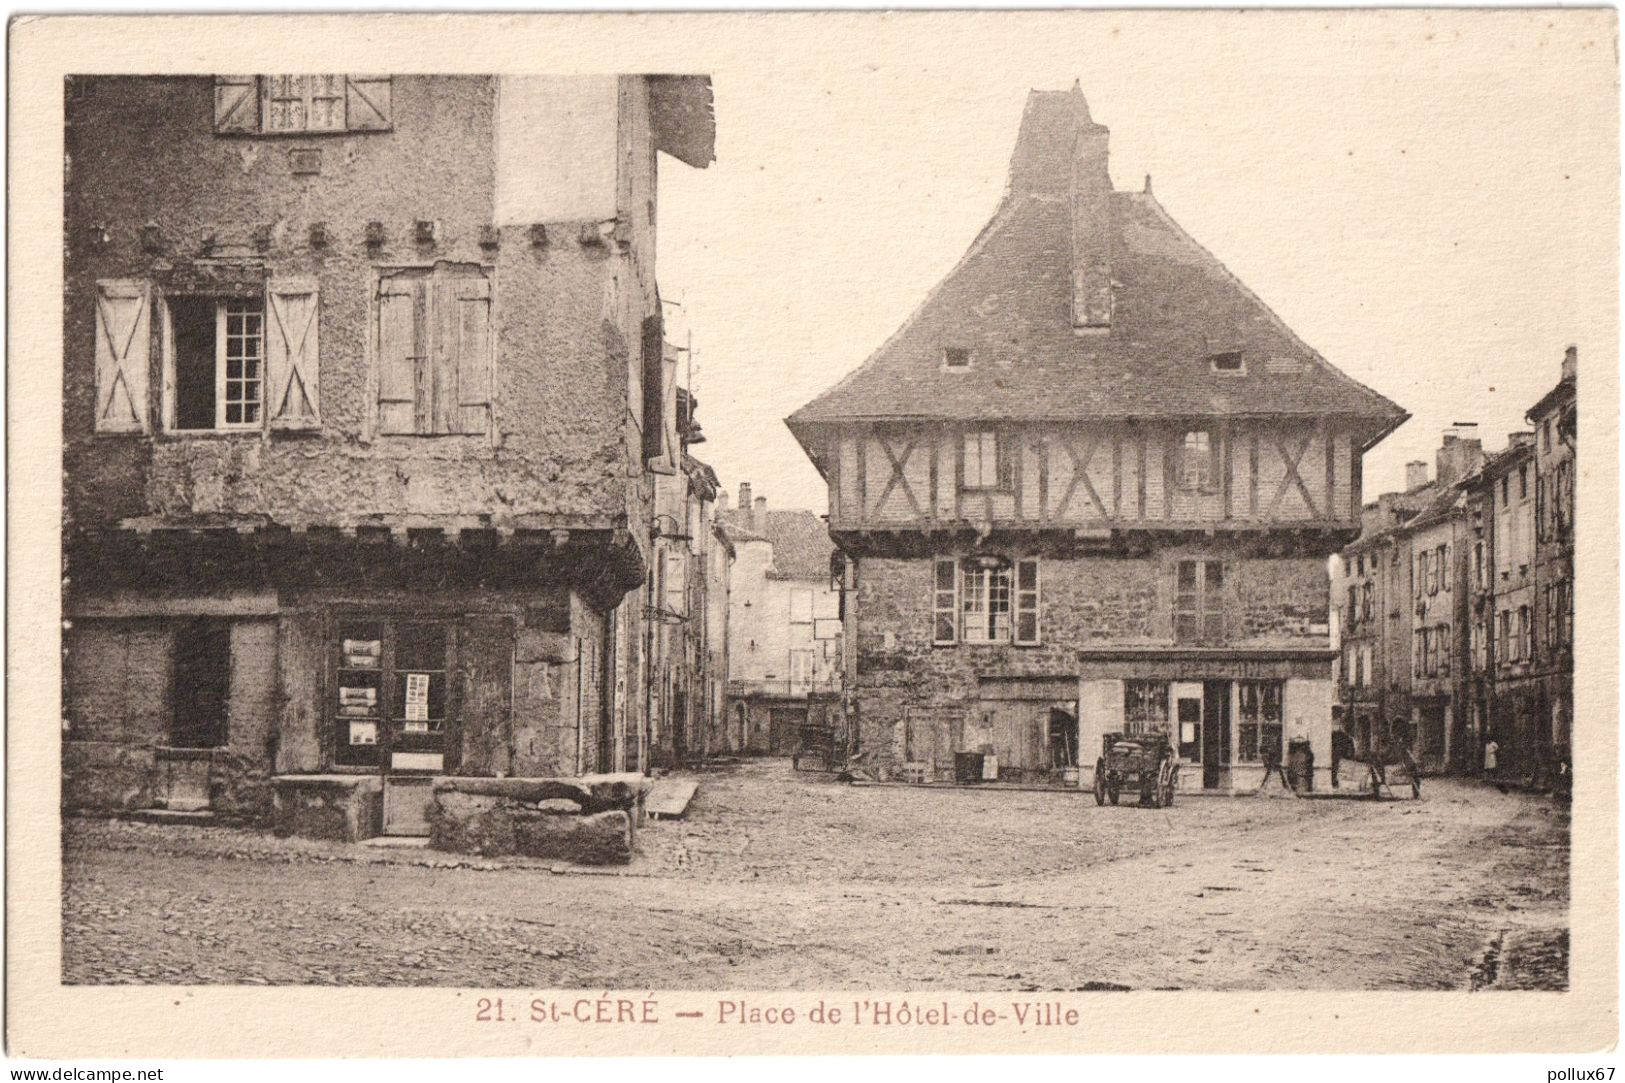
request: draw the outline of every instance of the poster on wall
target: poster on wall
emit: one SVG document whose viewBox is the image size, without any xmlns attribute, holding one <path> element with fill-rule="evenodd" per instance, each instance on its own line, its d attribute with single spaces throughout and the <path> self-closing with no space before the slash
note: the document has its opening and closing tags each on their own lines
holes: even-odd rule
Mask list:
<svg viewBox="0 0 1625 1083">
<path fill-rule="evenodd" d="M 428 699 L 430 674 L 411 673 L 406 675 L 405 702 L 405 719 L 410 722 L 426 721 L 428 717 Z"/>
</svg>

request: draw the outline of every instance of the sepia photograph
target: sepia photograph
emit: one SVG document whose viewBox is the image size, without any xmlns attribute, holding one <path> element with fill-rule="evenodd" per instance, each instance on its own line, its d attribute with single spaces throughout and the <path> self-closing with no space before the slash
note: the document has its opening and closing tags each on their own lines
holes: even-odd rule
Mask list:
<svg viewBox="0 0 1625 1083">
<path fill-rule="evenodd" d="M 701 22 L 656 17 L 699 49 L 617 53 L 615 23 L 514 22 L 516 34 L 590 27 L 591 59 L 476 57 L 493 24 L 453 24 L 447 58 L 358 49 L 352 73 L 323 74 L 376 17 L 337 17 L 329 49 L 299 49 L 266 17 L 214 66 L 49 54 L 69 40 L 49 18 L 13 62 L 48 67 L 33 131 L 61 189 L 11 190 L 61 222 L 41 333 L 60 337 L 9 403 L 59 444 L 11 496 L 49 593 L 24 597 L 36 708 L 9 728 L 34 744 L 44 828 L 21 843 L 60 875 L 46 978 L 65 994 L 227 988 L 458 991 L 458 1023 L 702 1026 L 807 1024 L 807 1003 L 873 1029 L 1000 1021 L 1013 1033 L 1130 1018 L 1150 994 L 1472 994 L 1450 1010 L 1512 1012 L 1533 992 L 1556 1039 L 1587 964 L 1615 1015 L 1618 108 L 1613 11 L 715 16 L 738 37 L 706 49 Z M 1577 840 L 1589 831 L 1607 875 L 1589 942 L 1576 932 Z M 247 74 L 261 30 L 281 74 Z"/>
</svg>

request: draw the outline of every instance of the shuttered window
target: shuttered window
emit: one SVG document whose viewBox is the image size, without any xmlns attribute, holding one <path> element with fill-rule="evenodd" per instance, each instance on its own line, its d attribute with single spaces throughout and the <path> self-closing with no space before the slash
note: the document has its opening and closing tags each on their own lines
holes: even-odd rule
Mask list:
<svg viewBox="0 0 1625 1083">
<path fill-rule="evenodd" d="M 392 129 L 392 84 L 388 75 L 288 74 L 280 75 L 224 75 L 214 77 L 214 127 L 218 134 L 306 134 L 332 132 L 385 131 Z"/>
<path fill-rule="evenodd" d="M 1176 642 L 1184 644 L 1216 644 L 1224 637 L 1224 606 L 1223 602 L 1224 566 L 1220 561 L 1183 560 L 1177 563 L 1174 615 L 1173 623 Z"/>
<path fill-rule="evenodd" d="M 151 334 L 150 291 L 146 282 L 129 280 L 105 280 L 97 283 L 95 321 L 96 432 L 148 432 L 150 423 L 148 394 Z"/>
<path fill-rule="evenodd" d="M 933 643 L 939 645 L 957 643 L 958 605 L 957 601 L 958 567 L 957 562 L 952 560 L 936 560 L 935 565 L 935 576 L 933 598 Z"/>
<path fill-rule="evenodd" d="M 444 265 L 436 270 L 398 272 L 381 277 L 378 298 L 378 432 L 385 434 L 483 434 L 491 429 L 491 385 L 493 361 L 490 322 L 490 281 L 478 267 Z"/>
<path fill-rule="evenodd" d="M 267 316 L 265 334 L 266 375 L 270 391 L 267 410 L 271 427 L 295 429 L 313 428 L 319 424 L 319 317 L 318 288 L 315 279 L 272 280 L 267 290 Z"/>
<path fill-rule="evenodd" d="M 1039 601 L 1039 566 L 1036 558 L 1017 561 L 1015 643 L 1034 646 L 1040 642 Z"/>
</svg>

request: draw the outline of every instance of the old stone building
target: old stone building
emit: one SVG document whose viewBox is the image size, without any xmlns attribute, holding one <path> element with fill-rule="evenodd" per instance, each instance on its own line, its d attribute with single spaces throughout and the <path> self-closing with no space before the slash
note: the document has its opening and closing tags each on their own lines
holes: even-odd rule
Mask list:
<svg viewBox="0 0 1625 1083">
<path fill-rule="evenodd" d="M 1533 429 L 1536 488 L 1534 539 L 1535 543 L 1534 624 L 1540 647 L 1535 660 L 1538 718 L 1548 721 L 1552 759 L 1566 761 L 1572 756 L 1574 644 L 1574 601 L 1575 503 L 1577 428 L 1577 347 L 1566 349 L 1558 383 L 1525 414 Z"/>
<path fill-rule="evenodd" d="M 1105 732 L 1163 730 L 1186 763 L 1181 785 L 1213 791 L 1253 787 L 1294 738 L 1310 741 L 1320 773 L 1328 767 L 1334 686 L 1328 611 L 1328 558 L 1359 533 L 1362 454 L 1406 418 L 1401 408 L 1330 366 L 1171 219 L 1150 191 L 1115 191 L 1108 172 L 1107 136 L 1077 89 L 1029 96 L 1001 205 L 960 262 L 899 331 L 857 370 L 787 421 L 829 486 L 829 530 L 847 558 L 848 679 L 861 748 L 892 767 L 949 779 L 959 751 L 991 752 L 1001 779 L 1065 779 L 1076 764 L 1087 786 Z"/>
<path fill-rule="evenodd" d="M 63 800 L 69 808 L 211 810 L 341 836 L 420 831 L 436 776 L 536 776 L 646 769 L 651 745 L 643 674 L 656 467 L 680 468 L 654 272 L 658 154 L 704 168 L 714 157 L 709 80 L 675 76 L 568 77 L 249 75 L 73 78 L 67 88 L 64 415 L 66 593 Z"/>
<path fill-rule="evenodd" d="M 727 658 L 725 627 L 718 627 L 717 612 L 726 608 L 734 549 L 717 521 L 718 479 L 711 467 L 688 454 L 687 447 L 705 442 L 696 417 L 697 401 L 686 388 L 675 389 L 681 467 L 657 473 L 653 538 L 656 553 L 650 567 L 646 610 L 650 668 L 648 708 L 654 764 L 663 767 L 679 766 L 708 750 L 723 713 Z"/>
<path fill-rule="evenodd" d="M 832 584 L 830 560 L 834 547 L 823 519 L 806 509 L 769 509 L 766 497 L 753 495 L 749 481 L 739 485 L 739 508 L 724 511 L 725 530 L 737 553 L 730 584 L 728 700 L 723 751 L 794 755 L 805 726 L 836 727 L 841 719 L 842 630 L 838 584 Z"/>
<path fill-rule="evenodd" d="M 1423 769 L 1439 772 L 1471 756 L 1467 717 L 1458 709 L 1469 642 L 1468 581 L 1473 540 L 1464 515 L 1466 497 L 1460 486 L 1483 464 L 1482 444 L 1472 424 L 1461 424 L 1444 434 L 1431 479 L 1426 461 L 1407 463 L 1407 489 L 1383 495 L 1363 509 L 1361 536 L 1341 553 L 1333 575 L 1333 598 L 1340 611 L 1340 650 L 1339 713 L 1358 750 L 1368 753 L 1390 738 L 1403 735 Z"/>
<path fill-rule="evenodd" d="M 1506 447 L 1486 457 L 1470 424 L 1445 435 L 1432 480 L 1424 462 L 1409 463 L 1406 491 L 1384 494 L 1365 508 L 1362 535 L 1339 554 L 1333 596 L 1340 608 L 1340 714 L 1362 752 L 1403 729 L 1420 763 L 1429 770 L 1477 773 L 1485 768 L 1484 745 L 1496 744 L 1496 775 L 1551 783 L 1556 763 L 1569 757 L 1573 708 L 1573 576 L 1576 350 L 1569 348 L 1559 382 L 1526 416 L 1535 429 L 1508 434 Z"/>
</svg>

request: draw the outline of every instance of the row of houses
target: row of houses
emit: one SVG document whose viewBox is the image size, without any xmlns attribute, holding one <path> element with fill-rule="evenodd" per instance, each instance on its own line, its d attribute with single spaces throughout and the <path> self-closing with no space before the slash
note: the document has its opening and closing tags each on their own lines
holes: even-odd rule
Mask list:
<svg viewBox="0 0 1625 1083">
<path fill-rule="evenodd" d="M 725 692 L 728 539 L 716 526 L 717 477 L 688 451 L 699 439 L 693 400 L 678 384 L 678 352 L 667 342 L 655 269 L 659 164 L 709 165 L 715 140 L 710 80 L 696 76 L 520 77 L 331 74 L 76 78 L 66 84 L 65 140 L 63 801 L 68 808 L 229 814 L 346 835 L 423 832 L 433 779 L 443 776 L 541 777 L 647 771 L 705 745 Z"/>
<path fill-rule="evenodd" d="M 1340 637 L 1338 714 L 1359 749 L 1369 749 L 1396 737 L 1409 743 L 1422 766 L 1433 771 L 1477 772 L 1487 770 L 1509 777 L 1547 779 L 1570 755 L 1574 707 L 1573 685 L 1577 350 L 1567 349 L 1556 384 L 1526 414 L 1530 429 L 1509 434 L 1505 448 L 1487 456 L 1474 425 L 1458 425 L 1444 435 L 1431 478 L 1425 461 L 1408 464 L 1406 490 L 1384 494 L 1363 509 L 1361 536 L 1339 554 L 1333 583 Z"/>
</svg>

